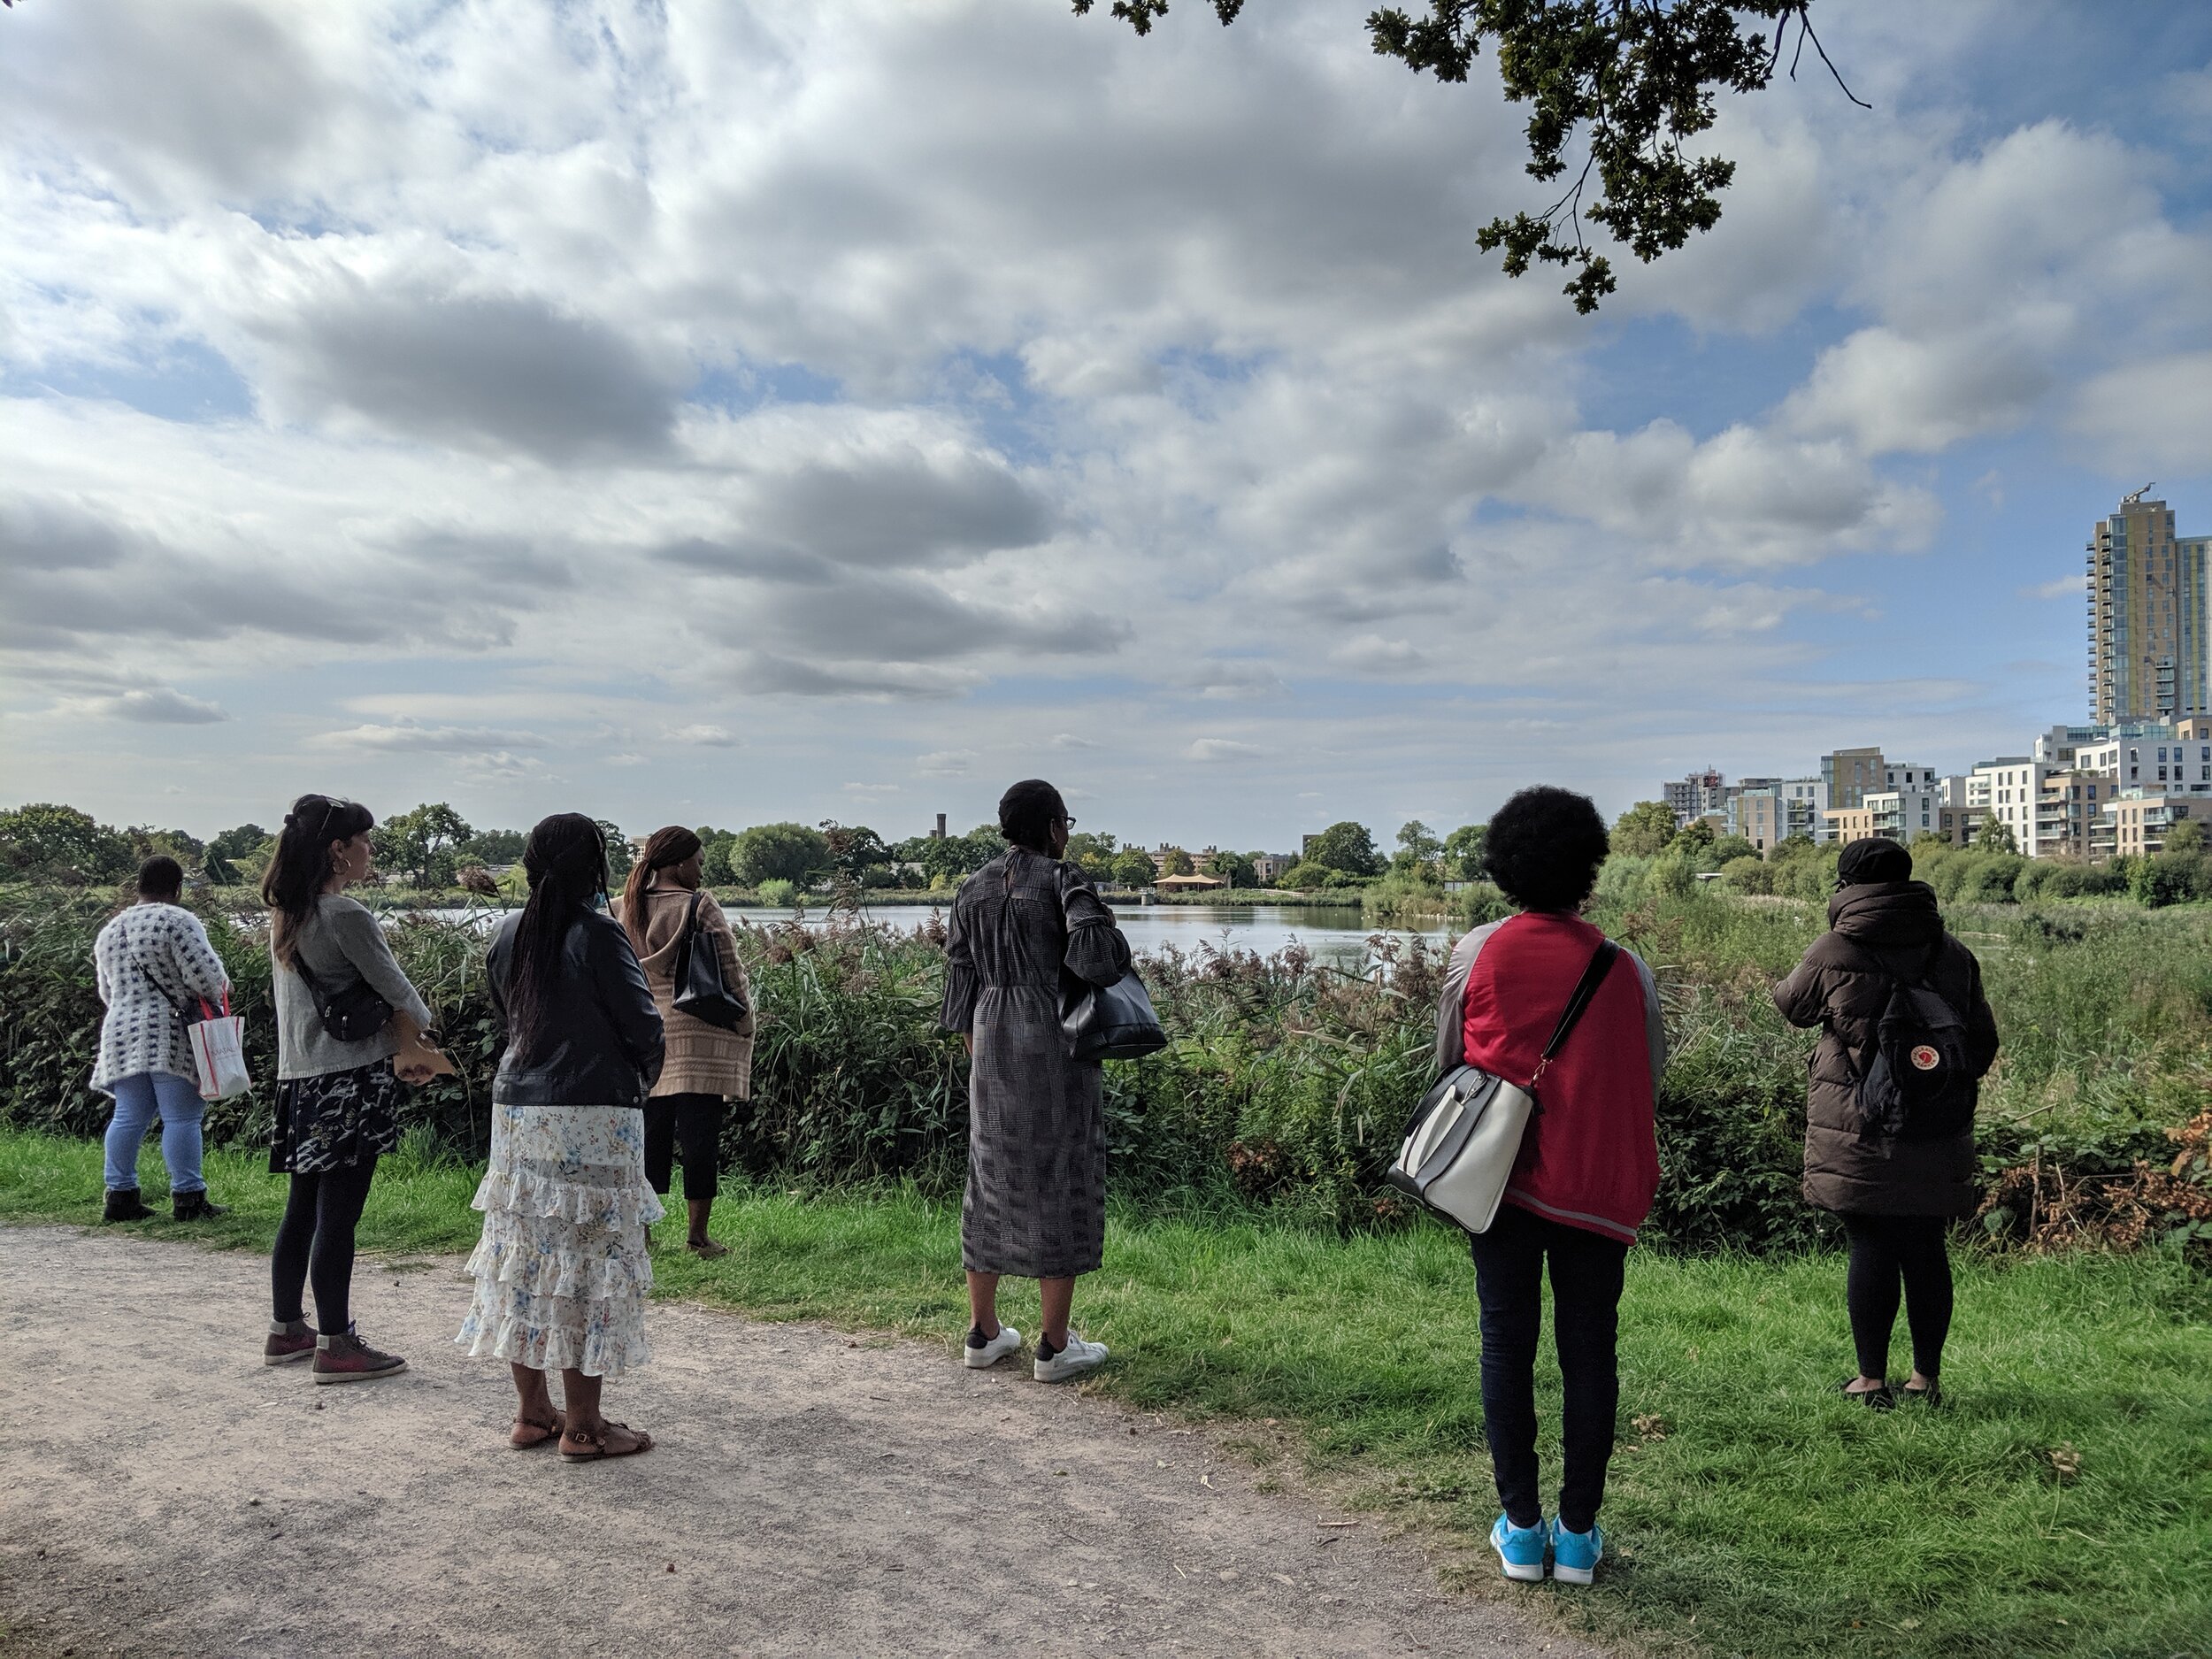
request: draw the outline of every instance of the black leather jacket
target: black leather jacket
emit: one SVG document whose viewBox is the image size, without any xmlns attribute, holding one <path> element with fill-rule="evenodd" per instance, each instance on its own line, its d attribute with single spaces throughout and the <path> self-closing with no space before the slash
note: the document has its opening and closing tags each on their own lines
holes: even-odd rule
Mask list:
<svg viewBox="0 0 2212 1659">
<path fill-rule="evenodd" d="M 511 1042 L 502 1055 L 493 1084 L 493 1102 L 504 1104 L 640 1106 L 661 1071 L 664 1059 L 663 1023 L 625 929 L 609 915 L 586 911 L 572 926 L 563 941 L 559 973 L 549 991 L 534 1052 L 519 1056 Z M 503 919 L 487 950 L 487 973 L 490 995 L 503 1030 L 508 1018 L 506 995 L 520 912 Z"/>
</svg>

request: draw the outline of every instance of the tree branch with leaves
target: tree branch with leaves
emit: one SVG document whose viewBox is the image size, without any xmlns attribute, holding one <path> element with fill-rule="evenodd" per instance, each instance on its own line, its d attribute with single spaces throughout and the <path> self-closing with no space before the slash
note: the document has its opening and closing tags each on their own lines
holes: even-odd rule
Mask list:
<svg viewBox="0 0 2212 1659">
<path fill-rule="evenodd" d="M 1788 50 L 1793 80 L 1809 43 L 1853 103 L 1859 104 L 1812 30 L 1809 0 L 1432 0 L 1419 16 L 1391 5 L 1371 12 L 1365 22 L 1375 51 L 1447 83 L 1465 83 L 1486 41 L 1491 42 L 1508 101 L 1530 105 L 1527 173 L 1547 184 L 1573 179 L 1543 211 L 1494 216 L 1476 235 L 1484 252 L 1503 251 L 1506 274 L 1519 278 L 1536 262 L 1559 265 L 1572 273 L 1563 289 L 1580 313 L 1592 312 L 1617 286 L 1609 258 L 1591 247 L 1584 222 L 1598 225 L 1646 264 L 1684 246 L 1692 232 L 1709 231 L 1721 219 L 1719 194 L 1732 182 L 1736 164 L 1720 156 L 1690 154 L 1685 144 L 1714 126 L 1717 89 L 1749 94 L 1768 86 Z M 1169 0 L 1113 0 L 1110 12 L 1143 37 L 1169 12 Z M 1241 15 L 1245 0 L 1209 0 L 1224 27 Z M 1095 0 L 1071 0 L 1076 16 L 1089 14 Z"/>
</svg>

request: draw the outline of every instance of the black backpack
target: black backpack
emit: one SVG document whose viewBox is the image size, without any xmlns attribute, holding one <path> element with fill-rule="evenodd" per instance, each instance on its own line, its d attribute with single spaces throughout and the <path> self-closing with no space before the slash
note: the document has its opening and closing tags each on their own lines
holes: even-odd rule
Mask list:
<svg viewBox="0 0 2212 1659">
<path fill-rule="evenodd" d="M 1855 1087 L 1861 1134 L 1910 1141 L 1939 1139 L 1957 1133 L 1972 1124 L 1978 1096 L 1978 1080 L 1967 1060 L 1967 1023 L 1927 980 L 1944 949 L 1939 940 L 1921 976 L 1908 979 L 1876 963 L 1893 982 L 1891 996 L 1878 1023 L 1874 1052 Z"/>
</svg>

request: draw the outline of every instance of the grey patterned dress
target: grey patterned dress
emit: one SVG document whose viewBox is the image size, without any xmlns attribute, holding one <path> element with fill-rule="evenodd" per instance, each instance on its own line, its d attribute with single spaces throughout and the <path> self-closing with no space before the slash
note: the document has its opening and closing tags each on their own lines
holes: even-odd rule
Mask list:
<svg viewBox="0 0 2212 1659">
<path fill-rule="evenodd" d="M 965 1270 L 1037 1278 L 1069 1277 L 1098 1269 L 1102 1253 L 1106 1163 L 1101 1064 L 1068 1059 L 1058 1020 L 1064 984 L 1113 984 L 1130 966 L 1130 947 L 1079 866 L 1015 848 L 965 881 L 954 904 L 949 942 L 944 1026 L 973 1037 L 968 1171 L 963 1207 L 962 1247 Z"/>
</svg>

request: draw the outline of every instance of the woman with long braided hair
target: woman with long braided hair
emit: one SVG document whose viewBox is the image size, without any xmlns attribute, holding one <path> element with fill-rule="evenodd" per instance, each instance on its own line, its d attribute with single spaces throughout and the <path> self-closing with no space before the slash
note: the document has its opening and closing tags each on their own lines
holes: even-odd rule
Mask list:
<svg viewBox="0 0 2212 1659">
<path fill-rule="evenodd" d="M 642 1307 L 652 1280 L 646 1233 L 664 1211 L 645 1178 L 642 1102 L 663 1065 L 662 1019 L 625 929 L 603 910 L 609 873 L 603 834 L 591 818 L 569 812 L 543 819 L 531 833 L 522 859 L 531 894 L 524 910 L 503 920 L 487 952 L 487 982 L 507 1040 L 494 1080 L 490 1163 L 473 1203 L 486 1216 L 480 1242 L 467 1264 L 477 1288 L 457 1339 L 473 1355 L 508 1361 L 518 1399 L 509 1442 L 520 1449 L 557 1440 L 563 1459 L 579 1463 L 649 1450 L 651 1436 L 606 1419 L 602 1409 L 603 1380 L 649 1359 Z M 552 1406 L 546 1372 L 562 1372 L 564 1411 Z"/>
</svg>

